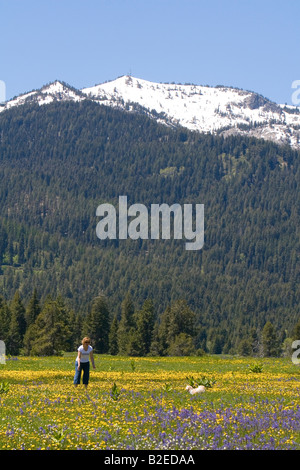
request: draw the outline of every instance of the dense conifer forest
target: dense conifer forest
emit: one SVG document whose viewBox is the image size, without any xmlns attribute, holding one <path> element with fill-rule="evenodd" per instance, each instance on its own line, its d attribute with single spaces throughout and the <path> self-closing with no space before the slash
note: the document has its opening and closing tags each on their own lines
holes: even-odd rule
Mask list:
<svg viewBox="0 0 300 470">
<path fill-rule="evenodd" d="M 289 339 L 297 335 L 300 312 L 299 256 L 300 198 L 300 154 L 289 147 L 251 138 L 204 135 L 181 128 L 173 129 L 160 124 L 140 113 L 129 113 L 87 102 L 55 103 L 43 106 L 27 105 L 0 113 L 0 338 L 5 340 L 10 354 L 55 354 L 63 350 L 73 350 L 84 333 L 92 336 L 97 351 L 132 355 L 226 353 L 278 355 L 286 351 Z M 128 204 L 141 203 L 149 207 L 153 203 L 205 204 L 205 242 L 202 251 L 185 251 L 183 240 L 99 240 L 96 235 L 96 207 L 105 201 L 117 207 L 119 195 L 128 195 Z"/>
</svg>

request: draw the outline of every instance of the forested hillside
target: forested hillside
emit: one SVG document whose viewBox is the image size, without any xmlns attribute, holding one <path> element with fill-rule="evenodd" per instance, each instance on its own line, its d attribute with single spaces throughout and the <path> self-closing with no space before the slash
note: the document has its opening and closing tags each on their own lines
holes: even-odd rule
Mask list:
<svg viewBox="0 0 300 470">
<path fill-rule="evenodd" d="M 299 152 L 264 141 L 239 137 L 226 138 L 190 132 L 184 129 L 170 129 L 141 114 L 128 113 L 84 101 L 80 103 L 55 103 L 45 106 L 27 105 L 0 113 L 0 294 L 10 302 L 18 289 L 24 302 L 28 303 L 35 287 L 43 303 L 49 294 L 54 298 L 60 296 L 75 313 L 85 316 L 91 309 L 93 299 L 101 294 L 106 296 L 111 321 L 115 317 L 120 319 L 122 302 L 129 291 L 136 310 L 141 309 L 147 299 L 152 298 L 155 319 L 160 318 L 170 304 L 184 299 L 196 316 L 196 321 L 209 345 L 217 343 L 216 352 L 234 352 L 242 340 L 247 338 L 252 330 L 261 331 L 269 320 L 273 324 L 281 339 L 290 334 L 300 317 L 300 275 L 299 252 L 300 200 L 299 189 L 300 175 Z M 96 209 L 99 204 L 109 202 L 117 207 L 119 195 L 128 195 L 128 204 L 141 203 L 149 207 L 153 203 L 205 204 L 205 244 L 201 251 L 185 251 L 183 240 L 99 240 L 96 235 Z"/>
</svg>

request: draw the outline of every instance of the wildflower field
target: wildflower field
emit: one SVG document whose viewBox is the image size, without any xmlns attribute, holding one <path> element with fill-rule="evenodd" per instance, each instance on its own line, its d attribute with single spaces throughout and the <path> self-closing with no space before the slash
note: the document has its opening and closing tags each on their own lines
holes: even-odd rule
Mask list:
<svg viewBox="0 0 300 470">
<path fill-rule="evenodd" d="M 96 370 L 91 369 L 90 382 L 87 392 L 82 385 L 75 388 L 72 383 L 75 369 L 75 354 L 67 354 L 62 357 L 28 357 L 8 358 L 5 364 L 0 364 L 0 449 L 42 449 L 163 450 L 234 449 L 300 449 L 300 368 L 292 363 L 291 358 L 263 359 L 243 358 L 226 356 L 133 358 L 114 356 L 95 355 Z M 191 395 L 184 389 L 188 383 L 203 377 L 211 386 L 202 395 Z"/>
</svg>

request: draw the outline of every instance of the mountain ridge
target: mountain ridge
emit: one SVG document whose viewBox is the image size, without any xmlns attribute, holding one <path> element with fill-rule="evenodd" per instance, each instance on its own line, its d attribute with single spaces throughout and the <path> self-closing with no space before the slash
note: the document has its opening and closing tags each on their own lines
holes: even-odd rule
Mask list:
<svg viewBox="0 0 300 470">
<path fill-rule="evenodd" d="M 272 141 L 279 144 L 286 144 L 295 149 L 300 149 L 300 110 L 295 106 L 278 104 L 257 93 L 236 88 L 219 85 L 215 87 L 190 84 L 158 83 L 136 78 L 129 75 L 125 75 L 113 80 L 79 90 L 60 80 L 56 80 L 39 89 L 17 96 L 0 107 L 0 113 L 13 107 L 31 103 L 48 104 L 54 101 L 77 101 L 90 100 L 102 105 L 119 108 L 129 112 L 144 112 L 157 121 L 173 127 L 184 127 L 192 131 L 222 135 L 226 137 L 230 135 L 245 135 Z"/>
<path fill-rule="evenodd" d="M 100 106 L 89 99 L 78 103 L 73 101 L 53 102 L 46 106 L 20 106 L 0 115 L 0 295 L 9 301 L 18 289 L 24 301 L 28 302 L 34 286 L 43 300 L 49 295 L 55 299 L 59 294 L 74 311 L 85 315 L 93 298 L 101 294 L 108 298 L 112 318 L 120 313 L 121 301 L 129 290 L 137 312 L 145 300 L 152 297 L 158 319 L 170 303 L 184 298 L 195 313 L 202 332 L 196 346 L 212 352 L 237 353 L 242 341 L 248 339 L 252 327 L 259 332 L 270 320 L 283 339 L 299 319 L 300 302 L 299 263 L 299 177 L 300 153 L 287 146 L 280 147 L 272 142 L 238 136 L 220 137 L 161 125 L 142 113 L 126 113 L 116 107 Z M 97 218 L 96 209 L 100 203 L 117 204 L 117 196 L 127 194 L 129 204 L 142 203 L 147 207 L 154 203 L 205 204 L 205 240 L 203 250 L 185 251 L 181 240 L 130 240 L 99 240 L 96 235 Z"/>
</svg>

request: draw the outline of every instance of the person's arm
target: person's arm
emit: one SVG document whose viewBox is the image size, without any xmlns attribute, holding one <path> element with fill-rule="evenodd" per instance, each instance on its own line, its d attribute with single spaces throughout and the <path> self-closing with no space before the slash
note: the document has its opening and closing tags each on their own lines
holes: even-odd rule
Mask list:
<svg viewBox="0 0 300 470">
<path fill-rule="evenodd" d="M 95 364 L 94 360 L 93 351 L 91 351 L 90 353 L 90 357 L 94 370 L 95 368 Z"/>
<path fill-rule="evenodd" d="M 78 355 L 77 359 L 78 365 L 78 370 L 80 370 L 80 363 L 81 353 L 82 352 L 78 351 Z"/>
</svg>

